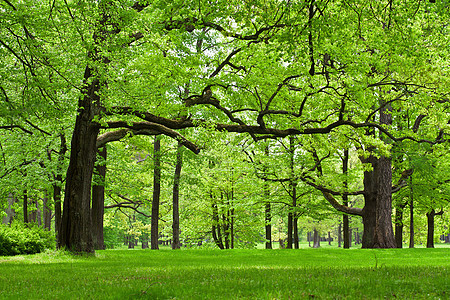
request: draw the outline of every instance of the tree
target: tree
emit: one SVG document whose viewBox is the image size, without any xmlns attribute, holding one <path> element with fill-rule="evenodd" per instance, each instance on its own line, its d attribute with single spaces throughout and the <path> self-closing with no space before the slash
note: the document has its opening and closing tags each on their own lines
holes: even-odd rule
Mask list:
<svg viewBox="0 0 450 300">
<path fill-rule="evenodd" d="M 400 141 L 400 137 L 393 135 L 388 121 L 372 120 L 377 115 L 382 115 L 388 103 L 395 109 L 407 102 L 417 107 L 429 107 L 445 92 L 445 87 L 438 76 L 442 71 L 439 57 L 445 57 L 449 37 L 441 29 L 446 22 L 439 10 L 441 6 L 425 3 L 384 1 L 373 3 L 322 1 L 291 2 L 281 5 L 278 1 L 237 3 L 226 1 L 207 2 L 163 1 L 145 2 L 103 0 L 94 2 L 40 2 L 28 7 L 24 4 L 13 6 L 8 0 L 1 5 L 19 28 L 25 26 L 25 37 L 31 44 L 24 53 L 16 51 L 15 31 L 7 32 L 8 41 L 2 43 L 2 48 L 12 62 L 19 62 L 33 78 L 37 89 L 47 84 L 56 90 L 61 83 L 74 89 L 66 96 L 78 101 L 53 100 L 77 116 L 71 139 L 71 156 L 66 178 L 64 208 L 59 245 L 75 252 L 93 252 L 90 211 L 91 183 L 99 133 L 148 131 L 173 137 L 197 154 L 200 148 L 180 134 L 183 129 L 204 126 L 231 132 L 248 133 L 255 140 L 300 135 L 334 134 L 344 126 L 355 129 L 348 137 L 364 139 L 364 150 L 372 149 L 381 159 L 374 157 L 366 162 L 372 165 L 375 173 L 366 173 L 374 178 L 389 168 L 388 143 L 380 143 L 380 133 L 391 140 Z M 388 178 L 380 177 L 384 200 L 367 206 L 365 212 L 372 210 L 385 220 L 375 238 L 389 232 L 388 216 L 390 200 Z M 391 246 L 391 238 L 387 241 L 372 240 L 367 246 Z M 190 81 L 189 96 L 178 89 Z M 21 18 L 26 13 L 38 17 L 39 22 L 29 23 L 35 18 Z M 378 135 L 365 135 L 367 128 L 374 128 Z M 418 139 L 417 135 L 407 133 L 407 138 Z M 35 68 L 34 62 L 39 62 L 39 73 Z M 444 128 L 437 121 L 434 128 Z M 410 44 L 417 45 L 412 52 Z M 36 92 L 34 100 L 41 98 Z"/>
</svg>

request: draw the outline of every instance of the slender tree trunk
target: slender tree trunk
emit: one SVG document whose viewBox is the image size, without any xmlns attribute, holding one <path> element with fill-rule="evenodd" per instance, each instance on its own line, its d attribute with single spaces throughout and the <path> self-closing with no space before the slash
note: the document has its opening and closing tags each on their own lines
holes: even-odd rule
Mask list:
<svg viewBox="0 0 450 300">
<path fill-rule="evenodd" d="M 295 151 L 294 138 L 293 136 L 289 136 L 289 144 L 290 166 L 290 187 L 291 205 L 293 206 L 288 206 L 289 210 L 288 217 L 288 224 L 287 243 L 286 248 L 291 249 L 292 249 L 293 241 L 293 227 L 294 223 L 293 220 L 293 216 L 296 204 L 296 194 L 295 192 L 296 188 L 296 184 L 294 178 L 294 155 Z"/>
<path fill-rule="evenodd" d="M 403 246 L 403 226 L 404 228 L 403 219 L 403 215 L 404 209 L 406 205 L 406 201 L 405 203 L 398 204 L 395 211 L 395 218 L 394 216 L 395 222 L 395 235 L 396 247 L 398 248 L 402 248 Z"/>
<path fill-rule="evenodd" d="M 409 183 L 410 195 L 409 203 L 410 209 L 410 222 L 409 226 L 410 231 L 409 242 L 409 248 L 414 248 L 414 210 L 413 191 L 412 180 L 412 176 L 410 176 L 410 185 Z"/>
<path fill-rule="evenodd" d="M 16 201 L 16 199 L 12 193 L 9 193 L 7 203 L 8 206 L 5 211 L 7 215 L 2 218 L 2 223 L 5 224 L 11 224 L 13 220 L 16 215 L 15 211 L 13 208 L 13 206 Z"/>
<path fill-rule="evenodd" d="M 182 164 L 182 145 L 178 142 L 177 153 L 177 157 L 174 177 L 173 192 L 173 215 L 172 234 L 173 236 L 172 249 L 180 249 L 180 231 L 179 208 L 179 186 L 181 174 Z"/>
<path fill-rule="evenodd" d="M 295 212 L 293 220 L 293 233 L 294 247 L 295 249 L 299 249 L 299 242 L 298 225 L 298 216 Z"/>
<path fill-rule="evenodd" d="M 328 232 L 328 245 L 332 246 L 331 245 L 331 234 L 332 233 Z"/>
<path fill-rule="evenodd" d="M 62 199 L 61 195 L 63 183 L 62 174 L 63 163 L 65 158 L 65 154 L 67 151 L 67 146 L 65 136 L 62 132 L 60 135 L 60 147 L 58 155 L 58 159 L 56 171 L 56 174 L 54 174 L 53 191 L 53 195 L 55 215 L 55 232 L 58 239 L 62 218 L 62 206 L 61 199 Z"/>
<path fill-rule="evenodd" d="M 270 202 L 266 202 L 265 205 L 265 238 L 266 242 L 265 245 L 265 249 L 272 249 L 272 234 L 271 227 L 272 229 L 271 222 L 271 206 Z"/>
<path fill-rule="evenodd" d="M 235 223 L 234 208 L 231 208 L 230 213 L 231 213 L 230 218 L 230 241 L 231 249 L 234 249 L 235 234 L 234 223 Z"/>
<path fill-rule="evenodd" d="M 159 230 L 158 226 L 159 218 L 160 193 L 161 175 L 161 160 L 160 162 L 161 156 L 160 150 L 161 144 L 161 136 L 157 135 L 159 136 L 155 136 L 154 143 L 154 170 L 153 193 L 152 207 L 151 224 L 151 249 L 159 249 L 158 241 L 159 235 Z"/>
<path fill-rule="evenodd" d="M 48 202 L 49 196 L 47 191 L 46 190 L 43 199 L 43 221 L 44 229 L 45 229 L 49 231 L 51 230 L 51 222 L 52 212 L 50 208 L 50 206 Z"/>
<path fill-rule="evenodd" d="M 104 242 L 103 227 L 104 208 L 105 196 L 105 183 L 107 167 L 106 164 L 107 154 L 107 150 L 105 146 L 97 150 L 97 154 L 102 160 L 95 165 L 95 170 L 99 177 L 100 183 L 92 185 L 92 207 L 91 211 L 92 225 L 92 232 L 94 247 L 94 249 L 99 250 L 104 250 L 105 248 Z"/>
<path fill-rule="evenodd" d="M 225 249 L 225 248 L 222 241 L 222 236 L 220 228 L 221 227 L 220 225 L 218 212 L 218 208 L 216 204 L 214 202 L 212 205 L 212 231 L 213 238 L 217 246 L 221 249 Z"/>
<path fill-rule="evenodd" d="M 264 188 L 265 202 L 266 200 L 265 207 L 265 241 L 266 239 L 265 245 L 265 249 L 272 249 L 272 228 L 271 223 L 272 221 L 271 204 L 269 201 L 270 193 L 269 185 L 268 181 L 264 181 Z M 268 158 L 269 154 L 269 145 L 267 145 L 265 149 L 265 154 Z M 267 167 L 264 167 L 264 172 L 267 172 Z"/>
<path fill-rule="evenodd" d="M 338 246 L 340 249 L 342 242 L 342 223 L 339 223 L 338 228 Z"/>
<path fill-rule="evenodd" d="M 343 216 L 343 233 L 344 245 L 344 249 L 349 249 L 351 245 L 349 233 L 349 217 L 346 213 Z M 344 149 L 343 165 L 342 169 L 345 176 L 344 184 L 344 188 L 347 192 L 348 186 L 348 181 L 347 177 L 348 171 L 349 153 L 348 149 Z M 345 194 L 342 196 L 343 200 L 343 205 L 348 206 L 349 204 L 348 200 L 348 196 L 349 195 Z"/>
<path fill-rule="evenodd" d="M 426 247 L 429 248 L 434 248 L 434 218 L 436 214 L 434 209 L 430 210 L 432 211 L 426 213 L 427 219 L 427 228 L 428 226 L 427 235 L 427 243 Z"/>
<path fill-rule="evenodd" d="M 28 215 L 29 217 L 28 208 L 28 192 L 26 188 L 23 192 L 23 211 L 24 223 L 29 223 L 29 220 Z"/>
<path fill-rule="evenodd" d="M 288 215 L 288 226 L 287 237 L 287 241 L 286 248 L 288 249 L 292 249 L 293 237 L 293 216 L 292 212 L 289 212 Z M 289 209 L 291 208 L 288 205 Z"/>
</svg>

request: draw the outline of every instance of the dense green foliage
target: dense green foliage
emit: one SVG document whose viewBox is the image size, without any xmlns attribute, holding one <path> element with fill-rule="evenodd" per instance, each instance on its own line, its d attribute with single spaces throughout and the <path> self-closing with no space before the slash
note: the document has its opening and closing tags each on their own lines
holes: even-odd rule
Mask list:
<svg viewBox="0 0 450 300">
<path fill-rule="evenodd" d="M 356 249 L 346 251 L 331 249 L 305 250 L 234 250 L 224 251 L 214 250 L 150 251 L 136 250 L 130 251 L 114 250 L 98 251 L 95 257 L 72 256 L 62 252 L 49 252 L 29 257 L 0 258 L 0 289 L 4 298 L 50 299 L 58 298 L 71 299 L 90 298 L 113 299 L 256 299 L 296 299 L 316 297 L 322 299 L 378 299 L 382 298 L 419 299 L 444 299 L 449 297 L 450 275 L 450 253 L 447 249 L 363 250 Z"/>
<path fill-rule="evenodd" d="M 29 224 L 25 225 L 19 222 L 15 222 L 10 226 L 0 224 L 0 256 L 40 253 L 47 249 L 55 249 L 55 237 L 53 233 L 45 230 L 33 224 Z"/>
<path fill-rule="evenodd" d="M 387 193 L 387 218 L 389 222 L 392 197 L 397 212 L 410 207 L 416 218 L 410 229 L 420 243 L 426 239 L 426 213 L 444 213 L 436 218 L 434 240 L 449 232 L 449 98 L 449 5 L 447 1 L 331 1 L 325 0 L 293 1 L 191 1 L 81 0 L 73 1 L 13 0 L 0 3 L 0 209 L 16 211 L 15 218 L 27 222 L 29 215 L 18 213 L 28 204 L 30 214 L 45 207 L 55 210 L 65 195 L 67 225 L 64 232 L 68 239 L 81 237 L 74 248 L 93 252 L 79 245 L 90 245 L 90 181 L 98 142 L 108 140 L 108 159 L 98 162 L 107 166 L 106 180 L 94 175 L 94 183 L 105 186 L 105 241 L 108 246 L 118 245 L 125 240 L 146 240 L 149 232 L 153 179 L 152 138 L 143 135 L 166 135 L 162 140 L 161 208 L 158 216 L 162 240 L 169 240 L 172 228 L 172 190 L 177 142 L 186 146 L 180 185 L 180 226 L 182 243 L 187 246 L 202 244 L 214 247 L 212 230 L 222 227 L 222 235 L 235 235 L 234 247 L 252 247 L 262 240 L 264 225 L 273 225 L 272 240 L 285 240 L 289 215 L 299 219 L 298 229 L 304 233 L 314 230 L 336 237 L 342 213 L 338 213 L 325 201 L 323 191 L 332 193 L 340 204 L 344 193 L 350 192 L 349 207 L 361 208 L 365 205 L 364 177 L 377 164 L 366 160 L 385 158 L 393 162 L 382 173 L 394 173 L 384 188 L 398 185 L 397 193 Z M 350 151 L 350 166 L 346 175 L 342 171 L 343 149 Z M 265 204 L 272 204 L 272 220 L 264 221 Z M 83 131 L 73 125 L 75 116 L 90 129 Z M 354 232 L 362 230 L 361 220 L 356 216 L 352 223 Z M 414 177 L 402 178 L 402 172 L 413 169 Z M 413 218 L 405 213 L 401 222 L 406 223 Z M 93 133 L 88 147 L 82 143 L 89 139 L 87 133 Z M 71 157 L 65 146 L 74 147 Z"/>
</svg>

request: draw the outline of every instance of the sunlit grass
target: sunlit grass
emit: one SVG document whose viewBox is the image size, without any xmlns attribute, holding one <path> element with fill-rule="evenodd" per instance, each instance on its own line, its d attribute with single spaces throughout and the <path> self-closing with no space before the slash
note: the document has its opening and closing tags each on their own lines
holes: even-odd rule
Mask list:
<svg viewBox="0 0 450 300">
<path fill-rule="evenodd" d="M 430 249 L 404 249 L 374 250 L 321 248 L 317 249 L 283 250 L 158 250 L 114 250 L 98 251 L 95 257 L 81 257 L 62 252 L 48 252 L 31 256 L 0 257 L 0 298 L 19 299 L 159 299 L 296 299 L 316 297 L 322 299 L 355 299 L 392 298 L 443 299 L 450 298 L 450 248 Z"/>
</svg>

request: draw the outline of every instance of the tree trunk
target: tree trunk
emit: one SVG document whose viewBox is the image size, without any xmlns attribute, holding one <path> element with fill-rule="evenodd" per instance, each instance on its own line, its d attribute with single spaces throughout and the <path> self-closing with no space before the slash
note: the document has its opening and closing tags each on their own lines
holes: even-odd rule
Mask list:
<svg viewBox="0 0 450 300">
<path fill-rule="evenodd" d="M 225 248 L 222 241 L 222 236 L 220 228 L 221 227 L 220 224 L 219 220 L 218 209 L 217 205 L 213 203 L 212 206 L 212 231 L 213 239 L 217 246 L 221 249 L 225 249 Z"/>
<path fill-rule="evenodd" d="M 179 209 L 179 186 L 181 174 L 182 164 L 182 147 L 181 143 L 178 143 L 177 152 L 177 158 L 174 177 L 173 192 L 173 215 L 172 234 L 173 236 L 172 249 L 180 249 L 180 232 Z"/>
<path fill-rule="evenodd" d="M 29 220 L 28 215 L 29 217 L 28 208 L 28 192 L 26 188 L 23 192 L 23 211 L 24 223 L 29 223 Z"/>
<path fill-rule="evenodd" d="M 434 248 L 434 218 L 436 214 L 434 209 L 430 210 L 432 211 L 426 213 L 427 219 L 427 228 L 428 226 L 427 235 L 427 243 L 426 247 L 429 248 Z"/>
<path fill-rule="evenodd" d="M 14 208 L 13 210 L 13 206 L 16 201 L 16 200 L 12 193 L 9 193 L 8 200 L 8 206 L 5 211 L 6 212 L 6 216 L 3 217 L 2 222 L 4 224 L 11 224 L 16 214 Z"/>
<path fill-rule="evenodd" d="M 63 162 L 65 158 L 65 154 L 67 150 L 65 135 L 62 132 L 60 135 L 60 149 L 58 155 L 58 161 L 57 165 L 56 174 L 54 174 L 53 191 L 53 195 L 55 215 L 55 232 L 58 240 L 58 237 L 62 221 L 62 210 L 61 195 L 63 183 L 62 174 Z"/>
<path fill-rule="evenodd" d="M 351 238 L 349 235 L 349 217 L 346 213 L 343 216 L 343 233 L 344 245 L 344 249 L 349 249 L 351 245 L 351 241 L 350 243 Z M 344 153 L 342 170 L 344 175 L 345 175 L 344 186 L 344 187 L 347 192 L 348 186 L 348 181 L 347 177 L 348 171 L 349 153 L 348 149 L 344 149 Z M 349 195 L 345 194 L 341 197 L 343 198 L 343 204 L 344 206 L 348 206 L 349 204 L 348 200 L 348 196 Z"/>
<path fill-rule="evenodd" d="M 271 206 L 270 202 L 266 202 L 265 205 L 265 238 L 266 242 L 265 245 L 265 249 L 272 249 L 272 234 L 271 227 L 272 229 L 271 222 Z"/>
<path fill-rule="evenodd" d="M 398 248 L 402 248 L 403 246 L 403 226 L 404 228 L 403 219 L 403 215 L 404 209 L 407 203 L 406 202 L 398 205 L 397 206 L 395 212 L 395 218 L 394 216 L 395 222 L 395 235 L 396 247 Z"/>
<path fill-rule="evenodd" d="M 328 232 L 328 245 L 331 246 L 331 234 L 332 233 Z"/>
<path fill-rule="evenodd" d="M 28 215 L 28 220 L 30 223 L 34 223 L 37 224 L 37 208 L 36 210 L 38 203 L 37 205 L 37 200 L 31 200 L 30 202 L 29 200 L 30 207 L 31 205 L 32 210 Z"/>
<path fill-rule="evenodd" d="M 294 247 L 295 249 L 299 249 L 299 243 L 298 226 L 298 215 L 296 214 L 294 214 L 293 223 L 293 235 Z"/>
<path fill-rule="evenodd" d="M 287 237 L 287 241 L 286 248 L 288 249 L 292 249 L 293 237 L 293 216 L 292 212 L 289 212 L 288 215 L 288 226 Z M 289 205 L 288 207 L 290 209 L 291 209 Z"/>
<path fill-rule="evenodd" d="M 319 248 L 320 246 L 320 237 L 318 232 L 316 228 L 314 228 L 313 240 L 314 240 L 313 244 L 313 248 Z"/>
<path fill-rule="evenodd" d="M 159 229 L 158 225 L 159 219 L 160 192 L 161 176 L 161 154 L 160 150 L 161 144 L 161 136 L 157 135 L 154 139 L 154 170 L 153 193 L 152 205 L 151 226 L 151 249 L 155 250 L 159 248 L 158 242 L 159 234 Z"/>
<path fill-rule="evenodd" d="M 46 190 L 43 199 L 43 221 L 44 229 L 45 229 L 49 231 L 51 230 L 51 222 L 52 214 L 49 203 L 48 202 L 49 196 L 47 191 Z"/>
<path fill-rule="evenodd" d="M 265 245 L 265 249 L 272 249 L 272 228 L 271 224 L 272 220 L 271 205 L 269 201 L 270 193 L 269 185 L 267 181 L 265 181 L 264 184 L 264 188 L 265 202 L 266 200 L 265 207 L 265 241 L 266 239 Z M 265 149 L 265 154 L 268 158 L 269 154 L 269 146 L 267 145 Z M 267 168 L 265 166 L 263 171 L 267 172 Z"/>
<path fill-rule="evenodd" d="M 66 177 L 65 194 L 61 230 L 58 236 L 58 247 L 67 249 L 73 252 L 79 252 L 94 253 L 94 245 L 92 240 L 90 207 L 91 195 L 91 187 L 92 177 L 97 148 L 96 145 L 97 136 L 99 131 L 99 125 L 94 122 L 94 118 L 98 113 L 100 102 L 99 92 L 100 86 L 98 79 L 92 77 L 95 72 L 89 67 L 86 67 L 84 76 L 85 82 L 92 81 L 87 86 L 84 92 L 84 96 L 80 99 L 78 112 L 72 137 L 70 161 Z"/>
<path fill-rule="evenodd" d="M 410 222 L 409 226 L 410 231 L 409 242 L 409 248 L 414 248 L 414 210 L 413 191 L 412 180 L 412 176 L 410 176 L 410 182 L 409 186 L 410 190 L 410 203 L 409 201 L 410 207 Z"/>
<path fill-rule="evenodd" d="M 364 227 L 362 248 L 395 248 L 396 245 L 394 237 L 391 217 L 392 213 L 392 177 L 391 160 L 383 156 L 377 158 L 371 155 L 366 161 L 371 163 L 373 170 L 364 172 L 364 194 L 365 204 L 362 215 Z"/>
<path fill-rule="evenodd" d="M 99 177 L 100 183 L 92 185 L 92 207 L 91 211 L 92 225 L 92 232 L 94 247 L 94 249 L 99 250 L 104 250 L 105 248 L 104 242 L 103 225 L 104 212 L 105 192 L 105 183 L 107 167 L 106 164 L 107 154 L 107 150 L 105 146 L 97 150 L 97 154 L 101 159 L 95 166 L 95 171 Z"/>
</svg>

